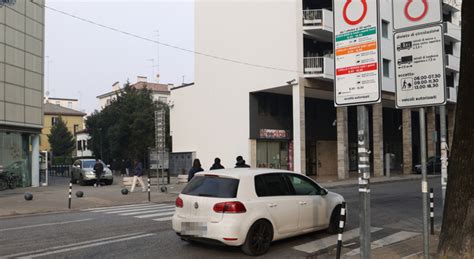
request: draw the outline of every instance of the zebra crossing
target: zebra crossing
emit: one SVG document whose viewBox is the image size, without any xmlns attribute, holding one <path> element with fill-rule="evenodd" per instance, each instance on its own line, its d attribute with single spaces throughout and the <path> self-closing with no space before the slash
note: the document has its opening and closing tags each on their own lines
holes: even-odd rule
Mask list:
<svg viewBox="0 0 474 259">
<path fill-rule="evenodd" d="M 132 216 L 138 219 L 147 219 L 160 222 L 170 221 L 175 211 L 175 205 L 170 203 L 164 203 L 160 204 L 138 204 L 118 206 L 106 207 L 94 208 L 82 210 L 83 211 L 106 214 L 110 214 L 122 216 Z"/>
<path fill-rule="evenodd" d="M 418 232 L 411 232 L 402 230 L 386 229 L 375 227 L 371 228 L 372 237 L 371 248 L 372 250 L 395 244 L 407 240 L 419 237 L 422 234 Z M 337 235 L 333 235 L 315 240 L 302 244 L 293 247 L 294 250 L 310 254 L 317 254 L 326 252 L 330 249 L 335 247 L 337 243 Z M 346 231 L 343 235 L 344 242 L 343 246 L 344 248 L 342 254 L 344 258 L 358 258 L 360 251 L 358 240 L 360 232 L 359 228 Z"/>
</svg>

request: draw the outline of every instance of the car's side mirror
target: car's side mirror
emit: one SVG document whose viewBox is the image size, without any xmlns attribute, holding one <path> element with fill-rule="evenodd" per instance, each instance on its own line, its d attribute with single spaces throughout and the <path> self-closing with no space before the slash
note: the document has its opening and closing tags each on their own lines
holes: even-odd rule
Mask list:
<svg viewBox="0 0 474 259">
<path fill-rule="evenodd" d="M 107 164 L 107 168 L 110 168 L 110 164 Z"/>
<path fill-rule="evenodd" d="M 328 194 L 328 191 L 324 189 L 321 189 L 321 195 L 324 196 Z"/>
</svg>

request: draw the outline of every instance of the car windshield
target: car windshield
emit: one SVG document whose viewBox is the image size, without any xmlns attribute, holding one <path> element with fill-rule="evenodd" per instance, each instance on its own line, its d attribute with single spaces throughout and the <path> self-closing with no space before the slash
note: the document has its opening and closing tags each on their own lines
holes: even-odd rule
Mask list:
<svg viewBox="0 0 474 259">
<path fill-rule="evenodd" d="M 237 191 L 239 183 L 239 179 L 216 177 L 218 176 L 195 176 L 183 190 L 182 193 L 183 194 L 195 196 L 209 197 L 222 198 L 235 198 L 237 194 Z"/>
<path fill-rule="evenodd" d="M 84 160 L 83 163 L 83 168 L 93 168 L 95 163 L 95 161 L 93 160 Z"/>
</svg>

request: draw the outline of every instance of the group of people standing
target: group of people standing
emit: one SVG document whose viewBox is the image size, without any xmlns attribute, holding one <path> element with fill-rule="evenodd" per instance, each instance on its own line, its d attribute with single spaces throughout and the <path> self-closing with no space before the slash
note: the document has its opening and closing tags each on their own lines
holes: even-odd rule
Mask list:
<svg viewBox="0 0 474 259">
<path fill-rule="evenodd" d="M 204 170 L 202 167 L 199 159 L 194 159 L 192 168 L 189 170 L 188 175 L 188 182 L 193 178 L 195 174 Z M 246 164 L 246 163 L 242 156 L 238 156 L 237 155 L 236 160 L 235 168 L 250 168 L 250 166 Z M 224 167 L 221 163 L 221 162 L 220 158 L 216 158 L 214 159 L 214 163 L 210 168 L 210 170 L 213 170 L 224 169 Z"/>
</svg>

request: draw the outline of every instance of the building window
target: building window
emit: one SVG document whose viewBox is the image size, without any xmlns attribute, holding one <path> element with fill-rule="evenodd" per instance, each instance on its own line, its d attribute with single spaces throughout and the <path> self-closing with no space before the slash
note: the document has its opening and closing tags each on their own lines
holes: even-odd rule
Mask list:
<svg viewBox="0 0 474 259">
<path fill-rule="evenodd" d="M 388 32 L 389 30 L 389 22 L 384 20 L 382 20 L 382 37 L 383 37 L 388 39 L 389 37 L 388 38 L 389 32 Z"/>
<path fill-rule="evenodd" d="M 58 117 L 52 117 L 51 120 L 51 124 L 52 126 L 56 125 L 57 121 L 58 121 Z"/>
<path fill-rule="evenodd" d="M 83 140 L 79 140 L 78 142 L 77 140 L 77 150 L 82 151 L 83 150 L 82 141 Z"/>
<path fill-rule="evenodd" d="M 79 129 L 79 125 L 78 124 L 74 124 L 74 129 L 73 127 L 74 136 L 76 133 Z"/>
<path fill-rule="evenodd" d="M 389 78 L 390 76 L 390 60 L 384 59 L 383 60 L 383 76 Z"/>
<path fill-rule="evenodd" d="M 72 102 L 69 101 L 68 104 L 68 108 L 71 108 L 72 110 Z"/>
<path fill-rule="evenodd" d="M 59 105 L 60 105 L 60 101 L 56 101 L 56 104 Z"/>
<path fill-rule="evenodd" d="M 167 98 L 165 97 L 159 97 L 158 100 L 160 102 L 166 104 L 167 100 Z"/>
</svg>

